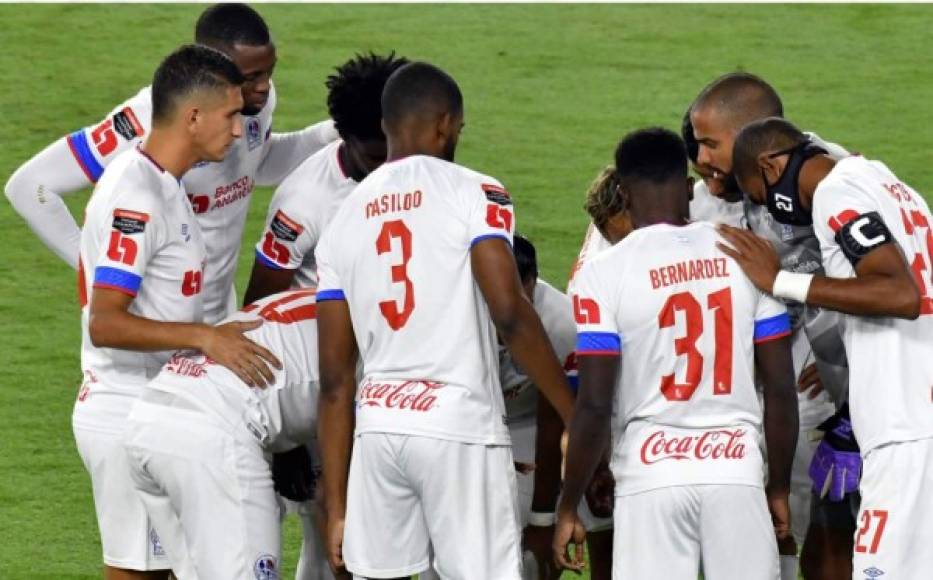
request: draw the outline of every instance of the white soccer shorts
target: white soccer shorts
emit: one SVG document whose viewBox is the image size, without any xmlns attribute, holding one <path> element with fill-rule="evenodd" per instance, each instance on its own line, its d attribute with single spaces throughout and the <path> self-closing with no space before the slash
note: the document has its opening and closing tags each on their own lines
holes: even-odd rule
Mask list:
<svg viewBox="0 0 933 580">
<path fill-rule="evenodd" d="M 853 580 L 929 580 L 933 574 L 933 502 L 930 495 L 933 488 L 933 438 L 914 441 L 888 444 L 870 451 L 864 460 L 860 489 L 862 500 L 857 520 L 854 545 Z"/>
<path fill-rule="evenodd" d="M 258 441 L 244 428 L 239 430 L 201 411 L 139 400 L 130 415 L 125 440 L 132 476 L 138 492 L 163 540 L 177 576 L 182 580 L 240 579 L 279 580 L 281 544 L 279 510 L 269 464 Z M 163 529 L 175 529 L 181 527 L 182 534 L 161 533 Z"/>
<path fill-rule="evenodd" d="M 701 560 L 705 580 L 777 580 L 779 572 L 776 540 L 763 489 L 751 486 L 735 485 L 694 485 L 662 488 L 616 498 L 614 516 L 613 580 L 696 580 Z"/>
<path fill-rule="evenodd" d="M 73 430 L 78 452 L 91 478 L 95 509 L 100 533 L 104 564 L 116 568 L 143 571 L 163 570 L 171 567 L 163 545 L 155 530 L 143 504 L 137 495 L 130 473 L 120 434 L 95 430 L 74 426 Z"/>
<path fill-rule="evenodd" d="M 368 433 L 355 437 L 349 476 L 343 555 L 347 568 L 356 575 L 372 578 L 394 578 L 418 573 L 429 567 L 431 545 L 435 554 L 434 567 L 443 580 L 474 580 L 479 579 L 520 580 L 521 558 L 515 475 L 511 449 L 507 446 L 486 446 L 408 435 Z"/>
</svg>

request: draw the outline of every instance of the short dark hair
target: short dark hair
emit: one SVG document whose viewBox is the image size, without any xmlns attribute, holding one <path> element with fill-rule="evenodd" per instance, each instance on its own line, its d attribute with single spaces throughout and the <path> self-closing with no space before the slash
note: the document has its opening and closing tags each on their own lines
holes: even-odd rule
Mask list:
<svg viewBox="0 0 933 580">
<path fill-rule="evenodd" d="M 381 101 L 383 90 L 389 77 L 397 70 L 410 61 L 402 57 L 396 58 L 394 51 L 387 56 L 380 56 L 371 52 L 367 55 L 358 55 L 335 69 L 336 73 L 328 76 L 325 84 L 328 90 L 327 104 L 330 116 L 334 121 L 338 132 L 345 138 L 350 135 L 362 140 L 385 138 L 381 127 L 382 111 Z"/>
<path fill-rule="evenodd" d="M 532 279 L 536 279 L 538 275 L 538 269 L 536 253 L 536 248 L 528 238 L 516 233 L 513 237 L 513 251 L 518 269 L 520 278 L 524 282 Z"/>
<path fill-rule="evenodd" d="M 782 117 L 784 113 L 782 101 L 774 88 L 760 77 L 746 72 L 732 72 L 718 78 L 705 87 L 696 100 L 692 108 L 694 110 L 711 106 L 727 115 L 733 127 L 737 130 L 751 121 L 767 117 Z"/>
<path fill-rule="evenodd" d="M 675 132 L 659 127 L 638 130 L 627 134 L 618 145 L 615 152 L 616 170 L 623 184 L 627 185 L 635 181 L 646 181 L 655 184 L 667 183 L 676 180 L 684 181 L 687 176 L 687 151 L 683 140 Z"/>
<path fill-rule="evenodd" d="M 387 81 L 382 96 L 382 108 L 383 118 L 388 128 L 396 127 L 403 120 L 411 116 L 436 115 L 446 113 L 457 114 L 463 111 L 463 99 L 462 94 L 455 80 L 440 68 L 425 62 L 412 62 L 397 69 Z"/>
<path fill-rule="evenodd" d="M 236 44 L 251 46 L 264 46 L 271 42 L 269 30 L 263 18 L 250 6 L 240 3 L 221 3 L 210 6 L 202 13 L 197 22 L 195 29 L 195 43 L 216 47 L 230 47 Z"/>
<path fill-rule="evenodd" d="M 231 59 L 217 50 L 202 45 L 184 45 L 169 55 L 161 62 L 154 75 L 152 85 L 152 118 L 154 123 L 169 120 L 174 113 L 178 100 L 196 91 L 218 89 L 231 85 L 236 86 L 241 85 L 245 79 Z"/>
<path fill-rule="evenodd" d="M 758 157 L 763 153 L 771 151 L 786 150 L 809 140 L 807 136 L 789 121 L 778 117 L 771 117 L 750 123 L 741 130 L 736 137 L 733 147 L 733 173 L 737 179 L 742 179 L 757 171 L 758 165 Z"/>
</svg>

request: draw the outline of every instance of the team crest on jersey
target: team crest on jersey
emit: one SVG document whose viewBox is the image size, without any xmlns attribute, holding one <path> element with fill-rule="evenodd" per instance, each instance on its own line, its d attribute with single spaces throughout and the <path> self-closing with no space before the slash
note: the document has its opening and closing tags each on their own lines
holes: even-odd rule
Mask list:
<svg viewBox="0 0 933 580">
<path fill-rule="evenodd" d="M 885 574 L 884 572 L 876 567 L 873 566 L 863 570 L 863 573 L 866 574 L 866 580 L 874 580 L 879 577 Z"/>
<path fill-rule="evenodd" d="M 144 232 L 146 224 L 149 220 L 149 215 L 145 213 L 122 209 L 115 209 L 113 213 L 113 228 L 126 235 L 130 235 Z"/>
<path fill-rule="evenodd" d="M 262 134 L 259 120 L 255 117 L 249 117 L 246 122 L 246 133 L 248 149 L 251 151 L 262 144 Z"/>
<path fill-rule="evenodd" d="M 153 556 L 165 556 L 165 552 L 163 548 L 159 537 L 155 529 L 150 528 L 149 533 L 149 537 Z"/>
<path fill-rule="evenodd" d="M 502 187 L 492 184 L 481 184 L 481 187 L 489 201 L 505 206 L 512 205 L 512 201 L 508 192 Z"/>
<path fill-rule="evenodd" d="M 270 229 L 276 238 L 287 241 L 295 241 L 302 232 L 304 228 L 290 218 L 282 211 L 278 209 L 270 224 Z"/>
<path fill-rule="evenodd" d="M 794 231 L 792 225 L 782 224 L 781 227 L 781 240 L 786 242 L 792 240 L 794 237 Z"/>
<path fill-rule="evenodd" d="M 268 554 L 264 554 L 257 559 L 254 565 L 254 572 L 256 580 L 278 580 L 279 576 L 276 558 Z"/>
</svg>

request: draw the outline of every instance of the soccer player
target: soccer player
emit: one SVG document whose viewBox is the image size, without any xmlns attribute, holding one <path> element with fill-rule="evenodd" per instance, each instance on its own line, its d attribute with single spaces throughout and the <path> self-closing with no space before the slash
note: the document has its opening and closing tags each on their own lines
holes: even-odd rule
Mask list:
<svg viewBox="0 0 933 580">
<path fill-rule="evenodd" d="M 394 55 L 382 56 L 371 54 L 359 55 L 340 66 L 327 80 L 329 113 L 341 137 L 306 160 L 281 183 L 271 200 L 264 231 L 255 249 L 256 257 L 246 295 L 246 303 L 288 288 L 312 288 L 317 286 L 317 274 L 314 259 L 314 250 L 325 228 L 343 201 L 363 178 L 385 161 L 386 149 L 385 138 L 381 126 L 381 93 L 390 74 L 409 61 Z"/>
<path fill-rule="evenodd" d="M 314 289 L 277 293 L 250 305 L 226 319 L 223 323 L 264 323 L 245 335 L 283 361 L 283 369 L 266 389 L 254 388 L 198 351 L 177 351 L 142 392 L 129 415 L 125 441 L 132 477 L 157 531 L 180 529 L 182 533 L 160 535 L 176 575 L 183 579 L 279 578 L 281 547 L 278 503 L 273 487 L 272 467 L 266 455 L 314 442 L 318 391 L 317 332 Z"/>
<path fill-rule="evenodd" d="M 782 579 L 793 580 L 797 578 L 796 544 L 803 545 L 801 566 L 810 580 L 830 580 L 851 575 L 848 563 L 858 504 L 858 495 L 853 481 L 847 492 L 824 496 L 823 481 L 811 479 L 811 460 L 818 454 L 817 463 L 823 460 L 828 441 L 815 441 L 808 435 L 836 411 L 833 401 L 841 408 L 846 396 L 848 370 L 842 336 L 842 316 L 836 312 L 789 302 L 787 306 L 792 322 L 792 350 L 799 392 L 800 431 L 792 476 L 791 501 L 794 541 L 781 546 Z M 728 205 L 743 209 L 748 228 L 775 244 L 785 269 L 806 273 L 822 272 L 819 243 L 808 215 L 786 210 L 786 201 L 775 199 L 761 205 L 744 198 L 732 172 L 732 147 L 738 131 L 749 122 L 783 114 L 783 104 L 775 89 L 762 79 L 749 73 L 731 73 L 719 77 L 704 88 L 691 106 L 690 118 L 697 144 L 697 165 L 708 170 L 704 180 L 694 191 L 696 197 L 704 190 L 715 192 L 713 200 L 739 200 Z M 812 140 L 838 160 L 849 155 L 845 150 L 811 135 Z M 858 466 L 847 469 L 857 481 Z M 844 456 L 833 453 L 833 461 Z"/>
<path fill-rule="evenodd" d="M 626 206 L 636 231 L 583 266 L 572 297 L 577 325 L 580 388 L 569 436 L 564 490 L 560 499 L 554 545 L 555 556 L 563 567 L 578 569 L 582 566 L 582 548 L 571 561 L 567 556 L 568 543 L 582 540 L 575 510 L 599 460 L 612 422 L 613 444 L 612 470 L 615 477 L 614 578 L 696 579 L 700 560 L 707 579 L 774 579 L 779 571 L 775 538 L 789 535 L 788 492 L 797 421 L 789 343 L 790 324 L 783 304 L 757 290 L 732 260 L 715 247 L 719 239 L 712 223 L 689 223 L 687 160 L 684 142 L 665 129 L 646 129 L 626 135 L 616 151 L 617 169 L 626 194 Z M 762 420 L 752 372 L 756 362 L 764 385 L 764 432 L 769 454 L 767 487 L 762 490 L 762 456 L 758 446 Z"/>
<path fill-rule="evenodd" d="M 929 354 L 933 333 L 933 232 L 933 218 L 923 197 L 899 179 L 885 164 L 854 155 L 838 161 L 814 147 L 809 138 L 785 119 L 770 118 L 747 125 L 736 138 L 733 157 L 736 178 L 749 198 L 760 204 L 782 199 L 796 215 L 810 217 L 820 244 L 825 275 L 795 272 L 783 268 L 770 244 L 748 232 L 725 228 L 722 233 L 731 246 L 722 248 L 736 260 L 758 287 L 779 297 L 845 313 L 844 340 L 850 368 L 849 403 L 854 433 L 862 454 L 861 501 L 854 544 L 853 578 L 885 576 L 907 579 L 928 578 L 933 565 L 933 505 L 928 498 L 933 479 L 933 363 Z"/>
<path fill-rule="evenodd" d="M 167 561 L 157 535 L 151 530 L 144 507 L 133 491 L 121 438 L 128 411 L 144 383 L 157 373 L 173 349 L 194 348 L 232 371 L 250 385 L 262 385 L 274 377 L 267 364 L 280 365 L 271 353 L 241 335 L 256 324 L 234 323 L 216 327 L 201 324 L 205 253 L 202 234 L 180 180 L 196 162 L 220 162 L 241 133 L 242 84 L 245 80 L 234 63 L 223 54 L 208 47 L 188 45 L 169 55 L 156 70 L 152 86 L 152 127 L 145 141 L 138 147 L 120 154 L 102 175 L 87 206 L 79 263 L 79 290 L 82 313 L 82 365 L 84 380 L 73 411 L 73 427 L 78 451 L 90 475 L 108 579 L 166 578 Z"/>
<path fill-rule="evenodd" d="M 515 222 L 511 198 L 499 181 L 452 163 L 464 117 L 462 96 L 454 79 L 433 65 L 418 62 L 405 65 L 389 78 L 382 96 L 383 126 L 387 139 L 387 162 L 364 179 L 338 210 L 317 248 L 319 344 L 321 391 L 318 432 L 329 440 L 322 448 L 328 533 L 326 539 L 331 564 L 369 578 L 398 578 L 427 569 L 430 545 L 436 556 L 434 566 L 441 578 L 516 580 L 520 577 L 521 553 L 514 470 L 498 373 L 497 333 L 522 368 L 566 422 L 572 407 L 572 394 L 561 365 L 530 302 L 524 296 L 510 245 Z M 357 352 L 362 359 L 363 377 L 358 390 L 355 377 Z"/>
<path fill-rule="evenodd" d="M 276 105 L 276 93 L 271 77 L 277 61 L 275 45 L 261 16 L 245 4 L 216 4 L 202 12 L 195 29 L 195 41 L 225 53 L 235 62 L 246 79 L 243 85 L 243 135 L 234 142 L 223 161 L 198 164 L 184 175 L 183 184 L 193 207 L 203 234 L 207 255 L 203 285 L 204 315 L 206 322 L 215 323 L 236 309 L 234 279 L 241 240 L 251 194 L 255 186 L 277 184 L 305 159 L 336 137 L 332 123 L 327 120 L 294 133 L 271 133 L 272 115 Z M 76 131 L 52 144 L 20 167 L 6 184 L 6 194 L 15 209 L 44 243 L 71 266 L 77 269 L 80 229 L 60 197 L 97 182 L 105 167 L 122 152 L 136 147 L 152 131 L 152 109 L 151 87 L 145 87 L 110 113 L 98 124 Z"/>
</svg>

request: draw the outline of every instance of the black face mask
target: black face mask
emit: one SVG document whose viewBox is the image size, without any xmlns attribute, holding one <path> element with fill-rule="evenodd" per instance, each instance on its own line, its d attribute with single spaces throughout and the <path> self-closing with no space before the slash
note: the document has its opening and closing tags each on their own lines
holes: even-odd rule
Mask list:
<svg viewBox="0 0 933 580">
<path fill-rule="evenodd" d="M 819 154 L 826 154 L 827 151 L 808 140 L 789 148 L 773 153 L 767 157 L 773 158 L 790 153 L 788 162 L 781 176 L 774 185 L 770 185 L 762 170 L 762 178 L 766 187 L 766 201 L 768 210 L 776 222 L 783 224 L 798 226 L 807 226 L 812 225 L 812 215 L 801 206 L 799 195 L 799 187 L 798 180 L 803 163 L 808 159 Z"/>
</svg>

